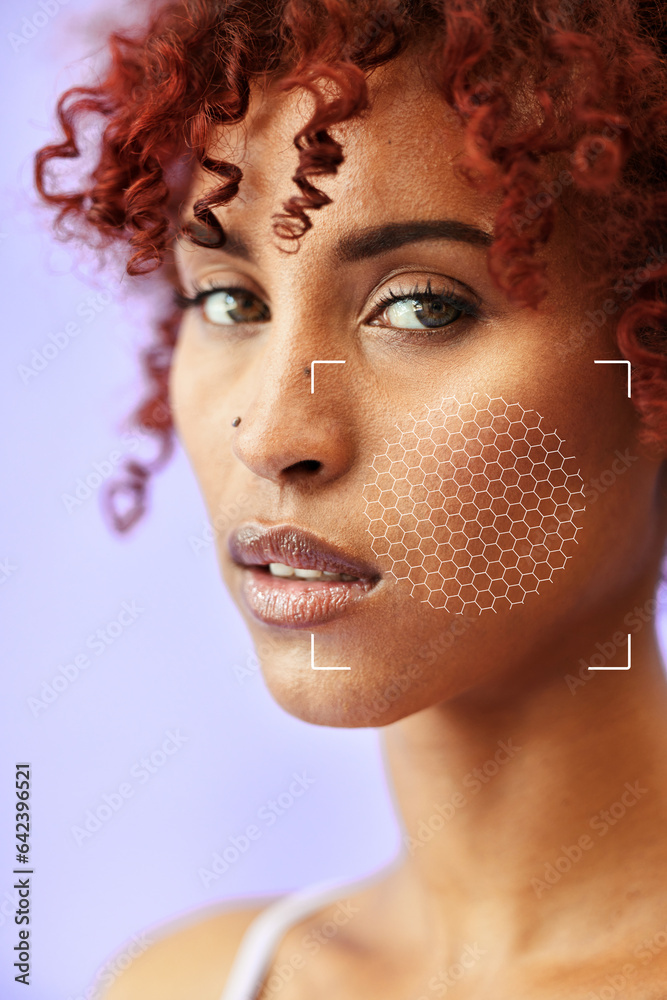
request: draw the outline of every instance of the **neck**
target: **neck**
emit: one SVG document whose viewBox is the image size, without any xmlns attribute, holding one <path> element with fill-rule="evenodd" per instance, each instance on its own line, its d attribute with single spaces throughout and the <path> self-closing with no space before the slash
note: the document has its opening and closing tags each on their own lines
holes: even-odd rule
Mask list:
<svg viewBox="0 0 667 1000">
<path fill-rule="evenodd" d="M 466 947 L 478 946 L 497 963 L 549 949 L 554 956 L 594 948 L 595 928 L 604 928 L 606 947 L 619 942 L 620 953 L 627 953 L 629 939 L 641 941 L 640 928 L 665 929 L 667 912 L 660 913 L 658 876 L 667 861 L 663 834 L 667 813 L 667 691 L 652 621 L 633 637 L 631 670 L 581 671 L 572 668 L 572 649 L 548 652 L 549 669 L 531 674 L 548 677 L 541 684 L 509 683 L 485 698 L 468 695 L 409 716 L 385 729 L 386 755 L 404 828 L 407 861 L 401 873 L 402 903 L 410 908 L 415 935 L 435 954 L 456 961 Z M 628 661 L 625 644 L 606 664 L 619 667 Z"/>
</svg>

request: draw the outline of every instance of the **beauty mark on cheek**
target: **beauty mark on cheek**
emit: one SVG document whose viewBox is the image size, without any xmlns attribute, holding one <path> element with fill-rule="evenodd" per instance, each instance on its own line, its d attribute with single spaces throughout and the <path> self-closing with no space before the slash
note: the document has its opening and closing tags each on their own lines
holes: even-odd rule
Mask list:
<svg viewBox="0 0 667 1000">
<path fill-rule="evenodd" d="M 477 393 L 468 403 L 447 397 L 439 408 L 425 408 L 396 427 L 396 436 L 372 463 L 370 481 L 362 490 L 372 547 L 381 569 L 409 591 L 413 598 L 453 614 L 501 608 L 523 603 L 528 594 L 537 592 L 561 570 L 574 551 L 586 494 L 576 458 L 563 451 L 564 442 L 555 431 L 543 427 L 543 419 L 535 410 Z"/>
</svg>

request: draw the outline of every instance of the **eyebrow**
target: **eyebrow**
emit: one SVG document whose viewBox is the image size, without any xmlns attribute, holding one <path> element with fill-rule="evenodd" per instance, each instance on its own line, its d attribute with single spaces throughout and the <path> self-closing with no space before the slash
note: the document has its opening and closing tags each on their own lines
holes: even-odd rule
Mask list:
<svg viewBox="0 0 667 1000">
<path fill-rule="evenodd" d="M 359 230 L 341 237 L 334 248 L 334 257 L 341 263 L 349 263 L 376 256 L 409 243 L 432 239 L 438 239 L 466 243 L 479 247 L 489 247 L 493 242 L 493 235 L 474 225 L 451 219 L 441 220 L 418 220 L 396 223 L 391 223 Z"/>
<path fill-rule="evenodd" d="M 333 248 L 333 259 L 340 264 L 352 263 L 379 255 L 413 242 L 436 239 L 466 243 L 473 246 L 487 248 L 494 242 L 492 234 L 472 224 L 453 219 L 437 220 L 416 220 L 401 222 L 393 222 L 357 230 L 340 237 Z M 251 247 L 238 231 L 225 229 L 225 243 L 217 250 L 256 264 L 256 259 Z"/>
</svg>

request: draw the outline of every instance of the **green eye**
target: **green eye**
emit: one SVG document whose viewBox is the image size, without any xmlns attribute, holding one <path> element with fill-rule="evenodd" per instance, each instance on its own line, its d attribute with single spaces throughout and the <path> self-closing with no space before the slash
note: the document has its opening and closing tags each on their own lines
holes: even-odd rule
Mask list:
<svg viewBox="0 0 667 1000">
<path fill-rule="evenodd" d="M 213 325 L 230 326 L 242 323 L 261 322 L 269 317 L 268 307 L 246 289 L 238 287 L 216 288 L 198 290 L 191 298 L 180 293 L 176 293 L 176 304 L 183 309 L 200 307 L 205 320 Z"/>
<path fill-rule="evenodd" d="M 434 298 L 430 300 L 425 296 L 419 296 L 415 298 L 409 297 L 399 298 L 385 307 L 384 312 L 393 325 L 405 329 L 413 329 L 436 328 L 448 325 L 462 314 L 462 310 L 440 298 Z"/>
<path fill-rule="evenodd" d="M 396 329 L 428 330 L 440 329 L 453 323 L 462 316 L 479 317 L 479 309 L 476 304 L 463 297 L 452 288 L 446 287 L 435 293 L 431 290 L 431 284 L 429 279 L 425 289 L 421 289 L 418 284 L 409 292 L 398 292 L 390 291 L 378 304 L 374 312 L 375 318 L 385 314 L 390 320 L 389 326 Z"/>
</svg>

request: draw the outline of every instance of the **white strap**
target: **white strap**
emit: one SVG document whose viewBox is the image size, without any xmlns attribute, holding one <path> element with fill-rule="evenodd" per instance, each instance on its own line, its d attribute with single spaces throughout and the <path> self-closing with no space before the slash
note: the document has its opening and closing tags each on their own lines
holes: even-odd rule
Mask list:
<svg viewBox="0 0 667 1000">
<path fill-rule="evenodd" d="M 352 884 L 335 878 L 326 880 L 282 897 L 270 905 L 257 916 L 248 927 L 241 942 L 220 1000 L 254 1000 L 270 966 L 276 949 L 288 929 L 308 915 L 352 892 L 357 891 L 378 880 L 387 869 L 383 869 L 381 873 L 376 873 Z"/>
</svg>

